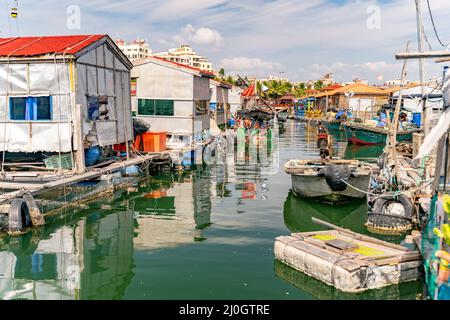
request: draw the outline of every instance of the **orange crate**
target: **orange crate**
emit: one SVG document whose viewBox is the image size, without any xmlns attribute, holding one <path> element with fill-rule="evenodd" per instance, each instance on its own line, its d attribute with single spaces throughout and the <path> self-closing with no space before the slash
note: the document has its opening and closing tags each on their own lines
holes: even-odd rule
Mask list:
<svg viewBox="0 0 450 320">
<path fill-rule="evenodd" d="M 158 152 L 165 151 L 166 149 L 166 142 L 167 132 L 147 132 L 143 134 L 142 135 L 143 152 Z"/>
<path fill-rule="evenodd" d="M 120 143 L 122 144 L 117 144 L 113 145 L 113 150 L 117 152 L 126 152 L 126 143 Z"/>
</svg>

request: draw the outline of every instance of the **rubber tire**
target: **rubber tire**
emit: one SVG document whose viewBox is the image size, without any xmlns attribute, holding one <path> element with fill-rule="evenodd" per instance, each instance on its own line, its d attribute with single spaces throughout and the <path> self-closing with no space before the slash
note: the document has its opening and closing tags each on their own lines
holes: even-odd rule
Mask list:
<svg viewBox="0 0 450 320">
<path fill-rule="evenodd" d="M 394 199 L 394 198 L 388 196 L 375 199 L 371 211 L 368 216 L 368 221 L 374 225 L 379 227 L 396 228 L 401 228 L 406 225 L 410 225 L 414 214 L 414 207 L 412 203 L 409 198 L 404 195 L 400 195 Z M 404 216 L 388 215 L 383 212 L 390 203 L 399 203 L 403 205 L 405 212 Z"/>
<path fill-rule="evenodd" d="M 13 199 L 11 202 L 8 217 L 8 228 L 9 232 L 23 232 L 24 230 L 32 225 L 31 218 L 28 207 L 26 203 L 23 199 Z"/>
</svg>

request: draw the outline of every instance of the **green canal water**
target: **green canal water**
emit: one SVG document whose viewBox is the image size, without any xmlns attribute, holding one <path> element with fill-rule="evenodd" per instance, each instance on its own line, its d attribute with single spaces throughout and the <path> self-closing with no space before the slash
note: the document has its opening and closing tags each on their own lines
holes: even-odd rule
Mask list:
<svg viewBox="0 0 450 320">
<path fill-rule="evenodd" d="M 313 200 L 296 199 L 292 194 L 290 178 L 281 168 L 291 158 L 313 158 L 317 156 L 315 129 L 296 122 L 287 122 L 285 131 L 280 134 L 279 148 L 272 150 L 271 163 L 262 165 L 236 164 L 199 169 L 192 172 L 160 174 L 131 188 L 116 193 L 79 209 L 71 210 L 50 219 L 46 227 L 16 238 L 4 236 L 0 239 L 0 298 L 5 299 L 415 299 L 422 291 L 423 284 L 419 281 L 357 295 L 345 294 L 274 261 L 273 246 L 275 237 L 297 231 L 310 231 L 323 229 L 311 222 L 311 217 L 317 217 L 362 233 L 367 233 L 363 225 L 366 219 L 366 205 L 364 201 L 357 201 L 337 206 L 326 205 Z M 336 142 L 336 153 L 348 157 L 370 158 L 375 156 L 381 149 L 359 149 Z M 386 238 L 398 242 L 399 238 Z"/>
</svg>

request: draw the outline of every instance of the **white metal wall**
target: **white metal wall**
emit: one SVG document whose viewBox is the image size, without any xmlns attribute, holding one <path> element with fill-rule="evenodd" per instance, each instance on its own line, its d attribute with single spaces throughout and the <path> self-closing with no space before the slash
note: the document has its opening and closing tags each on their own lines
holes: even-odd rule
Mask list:
<svg viewBox="0 0 450 320">
<path fill-rule="evenodd" d="M 67 152 L 71 150 L 71 144 L 72 128 L 70 124 L 71 118 L 69 76 L 69 65 L 61 63 L 24 63 L 19 64 L 13 63 L 0 65 L 0 151 L 5 150 L 11 152 L 35 152 L 39 151 L 56 152 Z M 51 96 L 52 112 L 52 120 L 44 121 L 10 121 L 10 97 L 31 96 L 41 96 Z"/>
<path fill-rule="evenodd" d="M 166 131 L 170 133 L 178 131 L 188 132 L 198 135 L 210 128 L 209 121 L 209 115 L 199 116 L 194 116 L 194 100 L 205 100 L 210 101 L 211 97 L 209 78 L 197 76 L 188 71 L 184 71 L 176 66 L 172 67 L 161 65 L 157 63 L 150 62 L 136 66 L 132 69 L 131 76 L 137 78 L 137 95 L 133 100 L 133 110 L 137 110 L 138 99 L 167 99 L 174 100 L 174 117 L 154 116 L 137 116 L 151 125 L 151 131 Z"/>
<path fill-rule="evenodd" d="M 133 131 L 131 111 L 130 86 L 130 72 L 114 54 L 105 43 L 84 55 L 77 60 L 77 94 L 76 103 L 81 106 L 83 113 L 83 135 L 88 136 L 92 146 L 97 145 L 104 146 L 126 142 L 133 139 Z M 98 97 L 103 96 L 108 96 L 108 112 L 109 120 L 100 120 L 92 121 L 88 120 L 88 96 Z"/>
</svg>

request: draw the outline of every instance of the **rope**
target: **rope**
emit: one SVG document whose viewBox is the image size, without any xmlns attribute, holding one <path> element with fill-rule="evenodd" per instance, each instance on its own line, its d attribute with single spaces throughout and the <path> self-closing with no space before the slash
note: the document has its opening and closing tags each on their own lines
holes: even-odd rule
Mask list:
<svg viewBox="0 0 450 320">
<path fill-rule="evenodd" d="M 438 34 L 434 19 L 430 5 L 430 4 L 429 0 L 427 0 L 427 5 L 429 13 L 433 28 L 435 35 L 437 39 L 441 46 L 446 47 L 448 47 L 450 44 L 450 43 L 449 43 L 445 45 L 441 40 Z"/>
<path fill-rule="evenodd" d="M 352 185 L 346 181 L 342 179 L 339 179 L 348 186 L 355 190 L 365 194 L 368 195 L 375 196 L 373 197 L 381 198 L 380 194 L 377 194 L 362 190 Z M 411 189 L 410 188 L 409 193 L 414 193 L 419 190 L 427 186 L 433 182 L 433 180 L 431 179 L 423 185 L 420 186 L 415 189 Z M 409 195 L 403 190 L 398 190 L 391 196 L 383 196 L 383 198 L 388 197 L 396 198 L 397 197 L 400 195 Z"/>
</svg>

